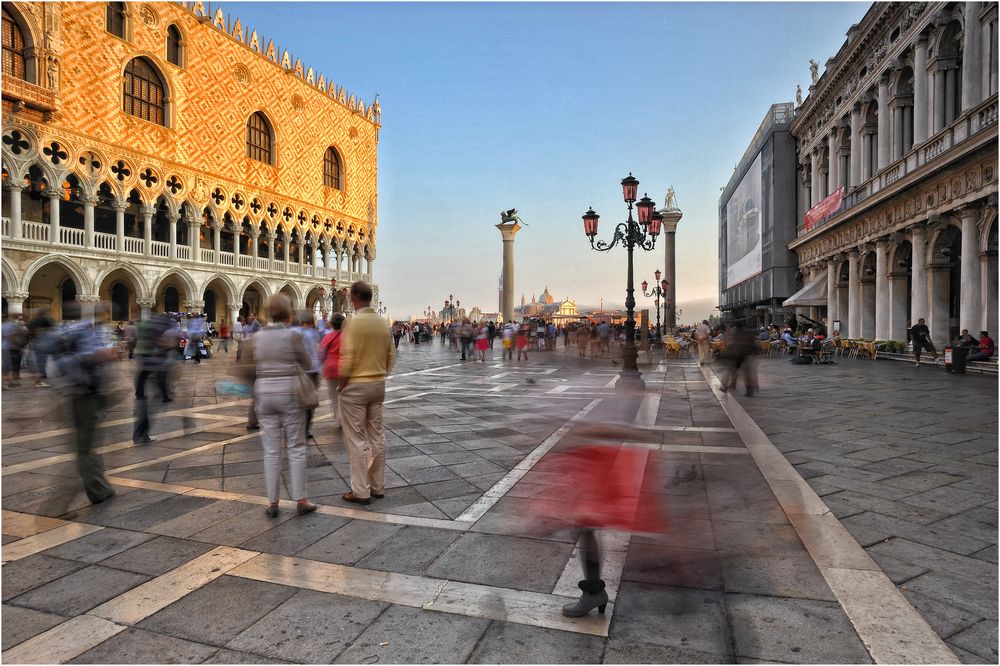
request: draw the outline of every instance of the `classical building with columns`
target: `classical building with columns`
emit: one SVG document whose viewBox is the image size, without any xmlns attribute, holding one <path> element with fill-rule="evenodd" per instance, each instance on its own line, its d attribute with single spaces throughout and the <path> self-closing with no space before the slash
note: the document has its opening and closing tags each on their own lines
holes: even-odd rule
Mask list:
<svg viewBox="0 0 1000 666">
<path fill-rule="evenodd" d="M 825 72 L 813 83 L 790 128 L 798 143 L 800 176 L 799 229 L 789 248 L 797 254 L 805 285 L 826 306 L 813 306 L 812 315 L 838 323 L 845 337 L 905 340 L 907 327 L 924 317 L 937 345 L 957 337 L 960 329 L 997 331 L 997 4 L 984 2 L 874 3 L 859 24 L 851 26 L 841 50 L 826 63 Z M 809 210 L 830 212 L 807 225 L 802 222 Z"/>
<path fill-rule="evenodd" d="M 10 313 L 48 305 L 58 319 L 65 301 L 111 301 L 116 319 L 135 319 L 152 311 L 202 311 L 213 321 L 233 320 L 240 311 L 260 310 L 263 298 L 281 290 L 300 308 L 327 310 L 331 281 L 372 280 L 377 220 L 377 148 L 380 119 L 379 102 L 365 103 L 220 9 L 210 14 L 203 2 L 7 2 L 3 4 L 2 159 L 2 284 L 4 309 Z"/>
</svg>

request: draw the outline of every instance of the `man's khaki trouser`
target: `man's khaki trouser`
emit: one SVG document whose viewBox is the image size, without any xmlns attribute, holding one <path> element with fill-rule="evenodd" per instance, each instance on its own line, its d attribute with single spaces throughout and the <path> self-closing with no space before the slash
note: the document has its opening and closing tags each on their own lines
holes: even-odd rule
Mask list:
<svg viewBox="0 0 1000 666">
<path fill-rule="evenodd" d="M 340 415 L 344 438 L 350 461 L 350 480 L 352 493 L 359 498 L 369 498 L 371 493 L 384 494 L 385 442 L 383 423 L 383 404 L 385 397 L 385 380 L 376 382 L 350 383 L 340 392 Z"/>
<path fill-rule="evenodd" d="M 709 340 L 701 341 L 697 341 L 699 357 L 699 362 L 703 363 L 712 361 L 712 355 Z"/>
</svg>

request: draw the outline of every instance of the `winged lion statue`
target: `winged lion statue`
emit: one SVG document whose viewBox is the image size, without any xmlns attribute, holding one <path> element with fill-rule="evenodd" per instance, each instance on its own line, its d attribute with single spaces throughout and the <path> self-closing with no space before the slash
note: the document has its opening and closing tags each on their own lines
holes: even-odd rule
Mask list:
<svg viewBox="0 0 1000 666">
<path fill-rule="evenodd" d="M 516 209 L 509 209 L 511 210 L 501 212 L 501 224 L 519 224 L 523 226 L 527 226 L 519 216 Z"/>
</svg>

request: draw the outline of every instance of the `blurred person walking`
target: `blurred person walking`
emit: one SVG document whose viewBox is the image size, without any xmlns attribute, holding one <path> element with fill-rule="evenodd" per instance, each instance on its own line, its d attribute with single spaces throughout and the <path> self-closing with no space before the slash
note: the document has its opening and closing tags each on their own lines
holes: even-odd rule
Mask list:
<svg viewBox="0 0 1000 666">
<path fill-rule="evenodd" d="M 519 327 L 516 338 L 515 344 L 517 348 L 517 360 L 520 361 L 523 353 L 524 360 L 528 360 L 528 350 L 530 335 L 529 325 L 526 322 Z"/>
<path fill-rule="evenodd" d="M 48 308 L 41 308 L 28 323 L 27 327 L 29 335 L 30 347 L 35 356 L 35 363 L 38 376 L 35 386 L 41 388 L 49 387 L 47 369 L 49 357 L 55 340 L 58 334 L 55 323 L 51 316 Z"/>
<path fill-rule="evenodd" d="M 356 313 L 345 330 L 339 373 L 340 405 L 344 437 L 350 460 L 350 475 L 351 491 L 342 496 L 345 501 L 368 505 L 371 498 L 384 498 L 385 439 L 383 425 L 383 404 L 385 396 L 385 380 L 394 362 L 394 350 L 388 325 L 371 307 L 373 293 L 371 286 L 359 280 L 350 287 L 350 299 Z"/>
<path fill-rule="evenodd" d="M 477 360 L 481 362 L 485 362 L 485 358 L 486 350 L 490 348 L 488 336 L 488 326 L 479 326 L 478 330 L 475 335 L 475 347 L 477 354 Z"/>
<path fill-rule="evenodd" d="M 252 353 L 252 345 L 248 344 L 252 341 L 253 337 L 263 329 L 260 322 L 256 317 L 255 313 L 249 312 L 242 328 L 243 343 L 244 353 Z M 255 408 L 255 398 L 251 397 L 248 409 L 248 418 L 246 430 L 256 430 L 260 428 L 259 422 Z"/>
<path fill-rule="evenodd" d="M 747 397 L 752 397 L 757 384 L 754 363 L 754 357 L 758 349 L 756 337 L 753 332 L 738 321 L 735 325 L 729 328 L 726 334 L 726 344 L 724 354 L 727 368 L 722 380 L 722 392 L 735 389 L 738 377 L 742 374 L 744 380 Z"/>
<path fill-rule="evenodd" d="M 319 359 L 318 352 L 320 337 L 316 328 L 313 312 L 303 310 L 298 313 L 296 325 L 291 329 L 298 331 L 303 337 L 307 351 L 310 355 L 312 363 L 306 373 L 318 391 L 322 366 Z M 311 431 L 311 426 L 315 409 L 305 409 L 305 435 L 307 440 L 316 440 Z"/>
<path fill-rule="evenodd" d="M 589 326 L 585 325 L 578 326 L 576 333 L 576 343 L 578 347 L 578 353 L 580 357 L 586 357 L 588 345 L 591 338 L 591 331 Z"/>
<path fill-rule="evenodd" d="M 134 321 L 130 320 L 125 327 L 123 331 L 123 337 L 126 343 L 127 352 L 127 356 L 130 360 L 134 358 L 135 351 L 138 341 L 138 329 Z"/>
<path fill-rule="evenodd" d="M 8 315 L 2 326 L 2 342 L 4 382 L 4 388 L 13 388 L 20 385 L 20 373 L 23 360 L 23 352 L 28 343 L 28 331 L 18 316 Z"/>
<path fill-rule="evenodd" d="M 147 444 L 154 441 L 149 435 L 151 426 L 147 399 L 145 393 L 147 381 L 152 376 L 159 392 L 162 404 L 172 402 L 168 385 L 168 374 L 170 361 L 170 350 L 176 347 L 173 322 L 165 315 L 154 315 L 148 319 L 141 321 L 138 327 L 135 354 L 139 361 L 134 383 L 135 405 L 134 412 L 133 443 L 137 445 Z"/>
<path fill-rule="evenodd" d="M 339 368 L 341 356 L 342 330 L 345 317 L 340 313 L 335 313 L 331 316 L 330 323 L 331 329 L 323 338 L 320 343 L 319 352 L 323 375 L 327 381 L 333 428 L 341 428 L 341 421 L 339 405 Z"/>
<path fill-rule="evenodd" d="M 66 379 L 76 433 L 76 446 L 77 468 L 86 493 L 92 503 L 97 504 L 115 496 L 115 491 L 107 480 L 102 457 L 96 451 L 96 425 L 107 402 L 108 381 L 105 375 L 105 366 L 115 358 L 114 344 L 105 327 L 110 318 L 110 304 L 101 302 L 95 306 L 94 321 L 83 320 L 71 325 L 61 339 L 60 350 L 56 363 L 61 375 Z M 80 306 L 75 300 L 64 304 L 64 316 L 74 319 L 79 317 Z"/>
<path fill-rule="evenodd" d="M 316 510 L 316 505 L 310 502 L 306 490 L 306 451 L 304 425 L 304 411 L 299 396 L 299 370 L 309 372 L 313 364 L 302 333 L 288 328 L 292 313 L 291 301 L 279 292 L 268 299 L 267 312 L 272 324 L 255 334 L 249 351 L 255 364 L 254 396 L 257 415 L 260 421 L 262 446 L 264 450 L 264 474 L 269 503 L 265 513 L 272 518 L 277 517 L 281 471 L 281 446 L 284 438 L 289 470 L 287 484 L 290 495 L 297 503 L 297 512 L 299 516 Z"/>
<path fill-rule="evenodd" d="M 711 361 L 712 355 L 711 356 L 710 340 L 711 330 L 707 320 L 703 320 L 695 329 L 693 336 L 698 347 L 699 361 L 699 365 L 704 365 L 705 362 Z"/>
<path fill-rule="evenodd" d="M 502 354 L 502 358 L 506 358 L 508 360 L 513 360 L 513 351 L 515 340 L 515 328 L 513 322 L 508 322 L 503 326 L 502 333 L 502 345 L 503 349 Z"/>
<path fill-rule="evenodd" d="M 908 336 L 908 340 L 912 342 L 915 361 L 915 367 L 920 366 L 921 354 L 923 350 L 931 352 L 933 356 L 933 360 L 937 363 L 938 355 L 936 349 L 931 340 L 929 329 L 926 324 L 924 318 L 919 318 L 917 323 L 907 331 Z"/>
</svg>

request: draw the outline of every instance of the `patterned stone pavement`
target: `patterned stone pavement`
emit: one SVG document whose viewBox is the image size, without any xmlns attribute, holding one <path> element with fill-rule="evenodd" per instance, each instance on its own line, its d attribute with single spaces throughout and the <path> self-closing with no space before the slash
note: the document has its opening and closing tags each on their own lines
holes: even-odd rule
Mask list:
<svg viewBox="0 0 1000 666">
<path fill-rule="evenodd" d="M 734 427 L 736 403 L 714 391 L 696 364 L 685 358 L 646 365 L 646 393 L 624 399 L 613 389 L 618 368 L 607 359 L 579 359 L 573 350 L 533 353 L 529 362 L 464 362 L 437 343 L 403 347 L 387 393 L 387 497 L 364 508 L 342 502 L 347 466 L 340 434 L 321 404 L 308 454 L 309 494 L 322 508 L 299 518 L 288 503 L 275 521 L 266 518 L 259 433 L 245 431 L 246 402 L 215 395 L 215 381 L 228 375 L 230 354 L 181 368 L 174 402 L 154 418 L 153 445 L 133 447 L 127 361 L 116 365 L 120 388 L 101 428 L 105 460 L 119 496 L 93 507 L 81 493 L 70 448 L 72 437 L 58 389 L 18 388 L 3 393 L 3 659 L 10 663 L 269 663 L 416 663 L 672 663 L 868 663 L 890 636 L 844 610 L 858 608 L 831 579 L 813 538 L 801 535 L 796 509 L 775 495 L 773 475 L 748 448 L 746 426 Z M 569 442 L 578 427 L 615 422 L 629 425 L 621 445 L 649 453 L 639 502 L 664 508 L 671 528 L 664 535 L 602 533 L 604 573 L 612 600 L 606 615 L 573 620 L 561 617 L 558 608 L 576 594 L 580 558 L 574 532 L 533 516 L 541 506 L 558 516 L 563 480 L 534 465 Z M 990 568 L 995 592 L 995 516 L 991 539 L 924 506 L 933 499 L 957 506 L 957 495 L 918 497 L 938 486 L 906 493 L 911 512 L 899 518 L 917 526 L 918 514 L 966 538 L 952 569 L 910 563 L 907 557 L 939 557 L 942 543 L 927 544 L 904 531 L 893 549 L 867 548 L 894 581 L 906 564 L 918 585 L 903 592 L 923 612 L 918 595 L 959 608 L 988 596 L 970 585 L 977 566 Z M 840 509 L 858 496 L 902 500 L 839 486 L 851 471 L 891 458 L 803 470 L 801 446 L 787 452 L 802 474 L 848 495 L 830 505 L 854 533 L 850 518 L 872 513 L 859 527 L 888 530 L 879 516 L 894 516 L 880 505 L 845 513 Z M 989 616 L 996 632 L 995 598 L 992 617 L 983 612 L 952 632 L 938 631 L 963 660 L 989 656 Z M 759 402 L 744 402 L 763 425 L 783 451 L 794 434 L 811 441 L 815 419 L 802 417 L 783 430 L 769 423 L 782 412 L 769 388 Z M 996 467 L 995 380 L 990 415 L 978 426 L 993 445 L 993 461 L 974 459 L 968 465 Z M 953 481 L 955 492 L 989 494 L 986 478 L 974 475 Z M 891 397 L 872 393 L 865 404 L 862 380 L 840 414 Z M 919 469 L 957 476 L 954 459 L 937 459 Z M 945 444 L 970 459 L 985 455 L 969 439 Z M 976 506 L 996 509 L 995 475 L 991 498 L 960 511 L 974 522 Z M 908 421 L 922 437 L 943 436 L 939 430 Z M 943 596 L 941 575 L 965 582 Z M 874 425 L 870 417 L 823 436 Z M 936 455 L 916 448 L 899 458 Z M 950 657 L 931 644 L 928 655 Z"/>
<path fill-rule="evenodd" d="M 997 508 L 998 414 L 996 377 L 946 374 L 941 366 L 913 367 L 911 363 L 842 359 L 830 366 L 794 366 L 779 356 L 761 361 L 760 372 L 761 392 L 753 398 L 738 397 L 742 405 L 905 596 L 965 663 L 997 663 Z"/>
</svg>

